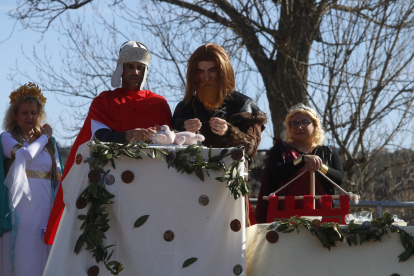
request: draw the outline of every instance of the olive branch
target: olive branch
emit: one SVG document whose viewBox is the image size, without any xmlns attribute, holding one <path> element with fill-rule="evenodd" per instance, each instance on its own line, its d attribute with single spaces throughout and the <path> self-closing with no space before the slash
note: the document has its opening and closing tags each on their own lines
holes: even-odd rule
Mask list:
<svg viewBox="0 0 414 276">
<path fill-rule="evenodd" d="M 372 241 L 380 241 L 385 234 L 389 237 L 388 230 L 392 233 L 397 233 L 400 235 L 400 239 L 405 251 L 398 256 L 399 262 L 403 262 L 409 259 L 411 255 L 414 255 L 414 237 L 399 227 L 392 224 L 394 220 L 388 212 L 385 212 L 382 218 L 375 219 L 370 222 L 367 221 L 361 224 L 356 224 L 352 219 L 348 225 L 344 227 L 334 222 L 318 223 L 314 223 L 305 218 L 295 217 L 281 221 L 274 222 L 265 228 L 266 230 L 275 231 L 283 233 L 291 233 L 296 229 L 298 234 L 300 231 L 298 226 L 303 226 L 319 239 L 323 246 L 329 250 L 332 247 L 336 247 L 336 242 L 338 241 L 343 242 L 344 238 L 349 246 L 358 245 L 358 235 L 359 237 L 359 245 L 365 242 Z"/>
</svg>

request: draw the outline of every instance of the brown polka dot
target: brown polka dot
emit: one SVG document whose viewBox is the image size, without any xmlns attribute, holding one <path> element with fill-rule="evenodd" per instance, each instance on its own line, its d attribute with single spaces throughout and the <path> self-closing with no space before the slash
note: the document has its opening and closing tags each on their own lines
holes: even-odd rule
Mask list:
<svg viewBox="0 0 414 276">
<path fill-rule="evenodd" d="M 234 266 L 233 269 L 233 274 L 237 276 L 242 274 L 243 271 L 243 267 L 239 264 L 238 264 Z"/>
<path fill-rule="evenodd" d="M 124 171 L 121 176 L 121 178 L 123 182 L 128 184 L 132 182 L 134 180 L 134 176 L 133 172 L 129 171 Z"/>
<path fill-rule="evenodd" d="M 93 266 L 89 268 L 87 274 L 88 272 L 88 276 L 97 276 L 99 273 L 99 267 L 97 266 Z"/>
<path fill-rule="evenodd" d="M 399 274 L 395 273 L 390 276 L 401 276 Z"/>
<path fill-rule="evenodd" d="M 321 221 L 318 219 L 314 219 L 313 221 L 312 219 L 311 226 L 314 228 L 319 228 L 321 224 Z"/>
<path fill-rule="evenodd" d="M 199 197 L 199 204 L 203 206 L 205 206 L 209 204 L 209 198 L 205 195 L 203 195 Z"/>
<path fill-rule="evenodd" d="M 81 154 L 77 154 L 76 159 L 76 163 L 77 165 L 81 164 L 82 160 L 82 155 Z"/>
<path fill-rule="evenodd" d="M 231 221 L 230 226 L 231 230 L 235 232 L 238 232 L 241 228 L 241 224 L 239 220 L 235 219 L 236 220 Z"/>
<path fill-rule="evenodd" d="M 276 243 L 278 241 L 279 237 L 278 233 L 275 231 L 270 231 L 266 234 L 266 238 L 269 243 Z"/>
<path fill-rule="evenodd" d="M 231 154 L 231 158 L 234 160 L 239 160 L 243 158 L 243 154 L 244 155 L 242 150 L 234 150 Z"/>
<path fill-rule="evenodd" d="M 172 230 L 169 230 L 165 231 L 163 236 L 165 241 L 170 242 L 174 239 L 175 235 L 174 232 L 170 231 Z"/>
<path fill-rule="evenodd" d="M 91 170 L 88 174 L 88 177 L 90 181 L 94 182 L 98 182 L 100 180 L 101 176 L 99 172 L 100 171 L 95 170 Z"/>
<path fill-rule="evenodd" d="M 83 197 L 79 197 L 76 202 L 76 206 L 78 209 L 82 209 L 86 207 L 87 206 L 87 202 L 85 198 Z"/>
</svg>

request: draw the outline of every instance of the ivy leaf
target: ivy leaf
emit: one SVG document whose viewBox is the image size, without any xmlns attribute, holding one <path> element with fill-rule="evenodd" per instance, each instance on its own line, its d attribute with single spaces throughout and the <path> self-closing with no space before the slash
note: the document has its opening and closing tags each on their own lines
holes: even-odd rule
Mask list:
<svg viewBox="0 0 414 276">
<path fill-rule="evenodd" d="M 84 220 L 88 217 L 85 215 L 79 215 L 77 218 L 80 220 Z"/>
<path fill-rule="evenodd" d="M 318 238 L 322 243 L 324 245 L 328 244 L 329 242 L 327 238 L 324 234 L 319 231 L 316 233 L 316 234 Z"/>
<path fill-rule="evenodd" d="M 209 173 L 207 169 L 205 169 L 205 171 L 209 178 L 211 179 L 210 173 Z"/>
<path fill-rule="evenodd" d="M 221 157 L 225 155 L 228 151 L 228 149 L 223 149 L 220 153 L 220 155 Z"/>
<path fill-rule="evenodd" d="M 411 257 L 410 256 L 414 254 L 414 248 L 410 247 L 406 249 L 405 252 L 404 252 L 398 256 L 399 260 L 399 262 L 403 262 L 407 260 L 407 259 Z"/>
<path fill-rule="evenodd" d="M 112 255 L 114 251 L 113 249 L 112 251 L 106 259 L 108 262 L 112 256 Z"/>
<path fill-rule="evenodd" d="M 83 235 L 80 235 L 77 241 L 75 246 L 74 253 L 78 254 L 80 251 L 82 247 L 84 242 Z"/>
<path fill-rule="evenodd" d="M 161 155 L 159 155 L 156 151 L 155 153 L 155 157 L 160 160 L 162 161 L 163 159 Z"/>
<path fill-rule="evenodd" d="M 183 267 L 181 268 L 185 268 L 189 266 L 198 260 L 198 258 L 192 257 L 194 258 L 190 258 L 186 260 L 183 264 Z"/>
<path fill-rule="evenodd" d="M 110 266 L 116 265 L 120 263 L 116 261 L 110 261 L 112 262 L 108 262 L 107 265 Z"/>
<path fill-rule="evenodd" d="M 138 218 L 134 224 L 134 228 L 137 228 L 143 225 L 147 220 L 149 216 L 150 215 L 143 215 L 145 216 L 141 216 L 139 219 Z"/>
<path fill-rule="evenodd" d="M 360 238 L 360 244 L 361 246 L 363 242 L 367 240 L 367 234 L 363 233 L 361 233 L 359 234 Z"/>
<path fill-rule="evenodd" d="M 112 167 L 115 169 L 116 169 L 115 163 L 113 159 L 110 159 Z"/>
<path fill-rule="evenodd" d="M 200 180 L 204 181 L 204 175 L 202 169 L 199 167 L 198 166 L 195 170 L 196 175 Z"/>
<path fill-rule="evenodd" d="M 287 229 L 289 228 L 289 224 L 283 224 L 279 226 L 277 230 L 278 232 L 282 232 Z"/>
<path fill-rule="evenodd" d="M 191 151 L 192 151 L 198 146 L 196 145 L 191 145 L 187 147 L 184 151 L 184 153 L 191 153 Z"/>
<path fill-rule="evenodd" d="M 357 237 L 354 233 L 353 235 L 350 235 L 351 240 L 356 246 L 357 244 Z"/>
<path fill-rule="evenodd" d="M 400 238 L 403 246 L 405 249 L 408 247 L 407 240 L 404 232 L 401 232 L 400 234 Z"/>
<path fill-rule="evenodd" d="M 352 243 L 351 240 L 349 236 L 346 237 L 346 241 L 350 247 L 351 245 L 352 247 Z"/>
<path fill-rule="evenodd" d="M 168 152 L 166 150 L 160 149 L 156 149 L 158 152 L 164 155 L 168 155 Z"/>
</svg>

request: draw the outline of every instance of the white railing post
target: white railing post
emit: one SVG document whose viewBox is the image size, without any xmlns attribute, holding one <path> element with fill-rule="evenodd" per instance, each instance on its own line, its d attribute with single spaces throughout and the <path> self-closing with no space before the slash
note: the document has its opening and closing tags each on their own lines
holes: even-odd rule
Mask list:
<svg viewBox="0 0 414 276">
<path fill-rule="evenodd" d="M 310 193 L 313 197 L 313 205 L 312 203 L 313 207 L 311 208 L 315 209 L 315 197 L 314 199 L 315 195 L 315 172 L 313 171 L 311 172 L 310 173 Z"/>
</svg>

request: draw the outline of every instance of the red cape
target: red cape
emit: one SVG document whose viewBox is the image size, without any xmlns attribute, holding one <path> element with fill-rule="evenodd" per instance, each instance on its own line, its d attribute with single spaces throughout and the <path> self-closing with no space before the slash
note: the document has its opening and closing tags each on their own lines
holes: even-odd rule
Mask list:
<svg viewBox="0 0 414 276">
<path fill-rule="evenodd" d="M 119 88 L 112 91 L 105 91 L 93 100 L 87 117 L 82 128 L 79 133 L 69 154 L 62 179 L 63 181 L 70 170 L 75 160 L 75 156 L 79 146 L 91 139 L 91 119 L 97 121 L 118 132 L 123 132 L 137 128 L 144 128 L 155 127 L 155 125 L 168 125 L 171 129 L 171 110 L 165 98 L 153 93 L 149 90 L 133 91 Z M 44 239 L 46 244 L 52 244 L 57 230 L 64 207 L 62 185 L 60 185 L 55 200 L 48 223 Z"/>
</svg>

